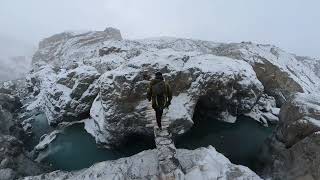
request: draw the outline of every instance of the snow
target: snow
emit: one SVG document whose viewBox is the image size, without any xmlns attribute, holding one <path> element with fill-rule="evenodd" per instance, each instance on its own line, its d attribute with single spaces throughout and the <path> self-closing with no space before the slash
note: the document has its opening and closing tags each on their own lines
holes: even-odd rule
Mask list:
<svg viewBox="0 0 320 180">
<path fill-rule="evenodd" d="M 46 96 L 46 91 L 50 89 L 52 85 L 56 80 L 56 74 L 53 70 L 51 65 L 45 65 L 35 73 L 31 74 L 26 78 L 32 81 L 29 79 L 36 78 L 40 80 L 40 93 L 36 96 L 36 100 L 31 103 L 27 106 L 27 110 L 29 111 L 43 106 L 44 101 L 43 100 Z M 37 88 L 39 87 L 35 87 L 33 88 Z"/>
<path fill-rule="evenodd" d="M 100 127 L 104 127 L 104 117 L 102 105 L 100 100 L 100 96 L 97 96 L 91 107 L 90 112 L 91 118 L 85 120 L 84 123 L 85 126 L 84 127 L 86 131 L 94 137 L 95 137 L 96 142 L 104 143 L 107 142 L 106 137 L 106 135 L 103 135 L 100 131 Z M 101 124 L 96 124 L 99 123 Z"/>
<path fill-rule="evenodd" d="M 225 122 L 231 123 L 235 123 L 237 119 L 237 117 L 232 115 L 227 111 L 225 111 L 221 113 L 221 116 L 224 117 L 223 120 Z"/>
<path fill-rule="evenodd" d="M 271 111 L 273 115 L 278 116 L 279 116 L 280 112 L 280 108 L 271 108 Z"/>
<path fill-rule="evenodd" d="M 304 117 L 304 119 L 316 126 L 319 127 L 320 127 L 320 120 L 309 117 Z"/>
<path fill-rule="evenodd" d="M 171 104 L 169 107 L 168 112 L 167 110 L 165 116 L 168 117 L 169 120 L 174 121 L 174 120 L 182 118 L 188 120 L 192 122 L 192 119 L 193 111 L 192 107 L 189 107 L 188 104 L 190 104 L 191 99 L 186 93 L 182 93 L 172 99 Z"/>
</svg>

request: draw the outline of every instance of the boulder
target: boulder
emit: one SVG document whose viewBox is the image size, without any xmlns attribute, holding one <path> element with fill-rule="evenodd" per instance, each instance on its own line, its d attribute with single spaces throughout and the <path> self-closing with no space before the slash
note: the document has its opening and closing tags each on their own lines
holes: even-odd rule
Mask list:
<svg viewBox="0 0 320 180">
<path fill-rule="evenodd" d="M 316 95 L 298 93 L 291 100 L 286 102 L 281 108 L 279 125 L 271 138 L 267 142 L 267 153 L 270 154 L 269 163 L 265 171 L 276 179 L 286 179 L 290 180 L 299 179 L 306 179 L 315 180 L 320 178 L 320 136 L 319 137 L 320 131 L 320 97 Z"/>
<path fill-rule="evenodd" d="M 260 96 L 258 100 L 250 112 L 245 114 L 245 116 L 247 116 L 261 123 L 265 126 L 268 126 L 269 122 L 271 124 L 277 124 L 279 120 L 279 112 L 280 108 L 277 108 L 275 98 L 267 95 L 268 94 L 262 94 L 264 95 Z"/>
<path fill-rule="evenodd" d="M 280 121 L 277 130 L 276 136 L 279 141 L 285 143 L 286 147 L 290 147 L 299 141 L 310 135 L 315 132 L 320 131 L 320 97 L 316 95 L 304 94 L 296 94 L 292 99 L 281 108 L 280 115 Z"/>
</svg>

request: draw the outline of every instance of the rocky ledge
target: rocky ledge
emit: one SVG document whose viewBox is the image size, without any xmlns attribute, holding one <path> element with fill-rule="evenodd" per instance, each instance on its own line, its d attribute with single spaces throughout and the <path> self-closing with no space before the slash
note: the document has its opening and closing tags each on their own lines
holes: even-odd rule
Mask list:
<svg viewBox="0 0 320 180">
<path fill-rule="evenodd" d="M 26 177 L 22 180 L 39 180 L 43 179 L 50 180 L 64 179 L 77 180 L 87 180 L 126 179 L 160 179 L 157 155 L 156 150 L 148 150 L 135 155 L 134 156 L 113 161 L 109 161 L 98 163 L 89 168 L 78 171 L 72 172 L 55 171 L 50 173 L 32 177 Z M 181 168 L 184 173 L 185 174 L 175 179 L 187 180 L 198 179 L 210 180 L 208 179 L 235 180 L 240 180 L 244 179 L 253 180 L 258 180 L 262 179 L 249 169 L 246 167 L 232 164 L 229 160 L 210 146 L 207 148 L 200 148 L 192 151 L 188 150 L 178 149 L 177 158 L 182 166 Z"/>
</svg>

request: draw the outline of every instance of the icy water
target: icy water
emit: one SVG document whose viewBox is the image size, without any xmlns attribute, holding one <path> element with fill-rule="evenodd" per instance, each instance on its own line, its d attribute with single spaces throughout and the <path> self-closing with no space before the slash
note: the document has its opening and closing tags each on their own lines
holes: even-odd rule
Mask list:
<svg viewBox="0 0 320 180">
<path fill-rule="evenodd" d="M 89 167 L 94 164 L 98 162 L 109 160 L 114 160 L 123 157 L 127 157 L 148 149 L 154 149 L 154 144 L 152 139 L 144 139 L 140 137 L 130 137 L 130 143 L 128 143 L 122 147 L 116 150 L 109 150 L 104 148 L 100 148 L 95 142 L 94 138 L 84 130 L 84 124 L 80 124 L 75 124 L 65 129 L 62 134 L 59 134 L 57 138 L 48 146 L 47 151 L 43 152 L 46 157 L 41 161 L 50 164 L 53 168 L 58 169 L 70 171 Z"/>
<path fill-rule="evenodd" d="M 43 162 L 50 165 L 55 169 L 65 170 L 67 171 L 78 170 L 83 168 L 87 168 L 98 162 L 109 160 L 114 160 L 119 158 L 126 157 L 136 154 L 144 150 L 155 149 L 154 140 L 150 138 L 144 138 L 137 136 L 133 136 L 129 137 L 128 142 L 124 146 L 114 150 L 110 150 L 98 146 L 92 136 L 85 131 L 83 123 L 78 123 L 65 128 L 62 131 L 53 142 L 49 144 L 47 149 L 41 152 L 38 158 Z M 31 151 L 39 142 L 40 137 L 51 132 L 56 129 L 50 126 L 44 113 L 34 111 L 36 112 L 30 112 L 30 116 L 35 120 L 31 121 L 33 136 L 25 142 L 28 150 Z"/>
<path fill-rule="evenodd" d="M 259 164 L 258 161 L 258 157 L 260 153 L 261 148 L 265 140 L 273 131 L 274 127 L 264 127 L 257 122 L 249 118 L 245 117 L 239 117 L 236 123 L 233 124 L 220 121 L 213 119 L 207 119 L 203 122 L 196 125 L 187 133 L 177 139 L 176 144 L 177 148 L 195 149 L 201 147 L 206 147 L 210 145 L 216 148 L 217 151 L 225 155 L 232 163 L 237 164 L 245 165 L 253 170 L 257 170 Z"/>
<path fill-rule="evenodd" d="M 271 134 L 273 127 L 266 128 L 262 126 L 257 122 L 251 119 L 244 117 L 239 117 L 236 123 L 232 124 L 211 119 L 206 119 L 197 124 L 186 134 L 176 139 L 176 144 L 177 148 L 194 149 L 211 145 L 217 149 L 217 151 L 229 158 L 231 162 L 247 166 L 253 170 L 257 170 L 258 166 L 257 161 L 260 151 L 265 139 Z M 66 128 L 57 137 L 48 147 L 47 150 L 41 153 L 42 161 L 50 165 L 55 169 L 71 171 L 89 167 L 95 163 L 107 160 L 114 160 L 123 157 L 127 157 L 148 149 L 155 148 L 153 139 L 148 139 L 136 136 L 130 137 L 127 144 L 120 148 L 115 150 L 110 150 L 99 147 L 96 143 L 94 138 L 84 130 L 84 123 L 79 123 Z M 34 116 L 35 120 L 32 124 L 35 135 L 28 143 L 29 147 L 34 147 L 38 142 L 40 137 L 54 129 L 48 125 L 47 120 L 44 114 L 39 113 Z"/>
<path fill-rule="evenodd" d="M 40 137 L 43 135 L 48 133 L 49 132 L 53 131 L 53 128 L 49 126 L 48 122 L 44 113 L 39 113 L 39 112 L 35 114 L 37 115 L 31 116 L 35 119 L 34 120 L 32 123 L 31 121 L 32 127 L 33 136 L 27 140 L 26 144 L 28 150 L 32 150 L 34 146 L 36 146 L 39 142 Z"/>
</svg>

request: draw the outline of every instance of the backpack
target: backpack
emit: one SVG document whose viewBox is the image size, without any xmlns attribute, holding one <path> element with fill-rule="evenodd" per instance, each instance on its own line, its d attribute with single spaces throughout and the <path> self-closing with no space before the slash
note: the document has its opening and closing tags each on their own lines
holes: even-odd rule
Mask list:
<svg viewBox="0 0 320 180">
<path fill-rule="evenodd" d="M 152 95 L 155 96 L 165 96 L 166 94 L 166 86 L 164 81 L 160 81 L 162 82 L 159 82 L 153 85 L 152 88 Z"/>
</svg>

